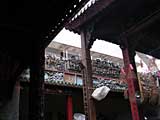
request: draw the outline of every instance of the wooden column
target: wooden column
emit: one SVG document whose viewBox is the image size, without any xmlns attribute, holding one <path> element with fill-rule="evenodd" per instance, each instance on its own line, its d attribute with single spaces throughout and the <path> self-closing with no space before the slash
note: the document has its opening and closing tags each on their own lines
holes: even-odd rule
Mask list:
<svg viewBox="0 0 160 120">
<path fill-rule="evenodd" d="M 44 120 L 44 68 L 45 60 L 44 53 L 45 53 L 44 49 L 41 49 L 40 47 L 40 43 L 41 42 L 37 41 L 33 44 L 32 49 L 32 55 L 30 69 L 30 80 L 29 97 L 29 120 Z"/>
<path fill-rule="evenodd" d="M 137 73 L 135 73 L 136 71 L 135 63 L 133 55 L 131 55 L 131 54 L 136 51 L 131 51 L 130 47 L 129 47 L 127 39 L 125 35 L 123 36 L 122 37 L 121 42 L 122 42 L 121 46 L 123 57 L 125 70 L 127 83 L 128 84 L 128 88 L 129 98 L 131 109 L 132 115 L 132 119 L 135 120 L 142 120 L 142 118 L 140 114 L 140 109 L 139 111 L 136 97 L 136 92 L 140 91 L 139 90 L 138 84 Z M 131 61 L 132 59 L 132 63 Z"/>
<path fill-rule="evenodd" d="M 140 120 L 144 120 L 143 109 L 143 105 L 141 103 L 142 98 L 141 94 L 142 96 L 141 92 L 138 78 L 137 69 L 136 65 L 135 58 L 136 53 L 134 48 L 132 46 L 131 48 L 131 44 L 128 48 L 130 48 L 128 50 L 129 54 L 130 64 L 131 64 L 133 68 L 133 72 L 134 78 L 135 78 L 133 82 L 134 82 L 134 87 L 135 91 L 137 94 L 138 95 L 141 97 L 137 98 L 137 101 L 139 102 L 137 102 L 139 113 Z"/>
<path fill-rule="evenodd" d="M 73 108 L 72 97 L 73 96 L 69 95 L 67 97 L 67 120 L 73 120 Z"/>
<path fill-rule="evenodd" d="M 130 62 L 131 66 L 132 64 L 133 69 L 133 73 L 135 76 L 134 83 L 135 91 L 140 91 L 139 83 L 138 80 L 137 69 L 135 59 L 136 51 L 135 53 L 134 47 L 133 49 L 130 45 L 130 47 L 128 47 L 129 49 L 128 50 Z"/>
<path fill-rule="evenodd" d="M 91 95 L 93 91 L 91 88 L 93 87 L 92 74 L 92 66 L 91 61 L 90 50 L 88 46 L 88 44 L 91 38 L 90 32 L 86 30 L 87 31 L 82 31 L 81 34 L 81 42 L 82 58 L 82 63 L 84 67 L 83 72 L 83 93 L 84 105 L 84 109 L 86 117 L 86 120 L 96 120 L 96 112 L 94 100 L 91 97 Z"/>
<path fill-rule="evenodd" d="M 17 81 L 15 85 L 13 90 L 12 97 L 10 100 L 6 101 L 6 103 L 2 106 L 0 108 L 0 120 L 19 120 L 19 104 L 20 90 L 20 85 L 18 81 Z"/>
</svg>

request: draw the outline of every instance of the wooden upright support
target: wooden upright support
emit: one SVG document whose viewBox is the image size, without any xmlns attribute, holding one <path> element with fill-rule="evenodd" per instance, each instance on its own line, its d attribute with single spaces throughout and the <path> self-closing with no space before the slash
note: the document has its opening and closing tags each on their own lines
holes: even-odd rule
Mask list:
<svg viewBox="0 0 160 120">
<path fill-rule="evenodd" d="M 128 42 L 126 36 L 124 36 L 126 35 L 122 36 L 121 43 L 122 43 L 121 46 L 123 57 L 125 70 L 127 83 L 128 84 L 128 88 L 129 98 L 131 109 L 132 115 L 132 119 L 135 120 L 142 120 L 143 118 L 141 116 L 137 101 L 136 97 L 136 93 L 139 92 L 139 89 L 137 77 L 136 69 L 133 53 L 136 51 L 131 50 L 128 44 Z"/>
<path fill-rule="evenodd" d="M 18 81 L 17 81 L 15 85 L 13 90 L 12 97 L 10 100 L 6 101 L 6 103 L 0 107 L 0 120 L 19 120 L 19 104 L 20 90 L 20 85 Z"/>
<path fill-rule="evenodd" d="M 73 120 L 73 108 L 72 97 L 73 96 L 69 95 L 67 97 L 67 120 Z"/>
<path fill-rule="evenodd" d="M 91 98 L 92 90 L 91 88 L 93 87 L 92 74 L 92 66 L 91 61 L 90 50 L 88 46 L 89 40 L 91 39 L 91 35 L 90 35 L 89 31 L 85 30 L 87 31 L 82 31 L 81 34 L 81 42 L 82 58 L 82 63 L 84 67 L 83 72 L 83 93 L 84 105 L 84 109 L 86 117 L 86 120 L 96 120 L 96 112 L 94 100 Z"/>
<path fill-rule="evenodd" d="M 44 120 L 44 65 L 45 61 L 44 52 L 45 54 L 44 49 L 41 49 L 39 41 L 37 41 L 37 42 L 33 44 L 32 49 L 33 49 L 31 61 L 30 68 L 30 80 L 29 97 L 29 120 Z"/>
<path fill-rule="evenodd" d="M 130 48 L 128 50 L 128 54 L 130 62 L 131 66 L 132 64 L 133 69 L 133 73 L 135 78 L 134 81 L 134 85 L 135 91 L 140 91 L 139 83 L 138 80 L 137 69 L 135 61 L 135 57 L 136 53 L 134 49 L 135 48 L 132 48 L 131 46 L 127 48 Z"/>
</svg>

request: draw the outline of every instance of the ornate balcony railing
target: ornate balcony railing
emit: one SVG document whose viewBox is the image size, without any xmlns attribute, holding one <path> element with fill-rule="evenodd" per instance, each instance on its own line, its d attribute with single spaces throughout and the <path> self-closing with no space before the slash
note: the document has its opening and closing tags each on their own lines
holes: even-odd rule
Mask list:
<svg viewBox="0 0 160 120">
<path fill-rule="evenodd" d="M 119 79 L 120 75 L 120 66 L 118 65 L 116 65 L 110 61 L 97 59 L 96 60 L 92 60 L 92 73 L 95 75 L 106 77 L 115 78 Z M 78 72 L 78 73 L 81 72 L 82 66 L 81 68 L 82 63 L 81 65 L 81 60 L 71 59 L 64 60 L 62 59 L 56 59 L 50 56 L 46 56 L 46 69 L 53 70 L 67 71 Z"/>
<path fill-rule="evenodd" d="M 81 60 L 77 59 L 58 59 L 55 58 L 50 56 L 46 56 L 45 67 L 45 82 L 50 83 L 48 84 L 67 85 L 71 85 L 81 87 L 83 84 L 81 70 L 82 72 L 82 67 Z M 99 87 L 105 85 L 112 89 L 113 90 L 119 91 L 123 91 L 127 89 L 127 85 L 125 79 L 125 74 L 122 79 L 122 77 L 120 73 L 121 72 L 120 69 L 121 69 L 119 65 L 116 65 L 109 61 L 105 60 L 95 59 L 97 60 L 92 60 L 92 61 L 93 83 L 94 87 Z M 143 94 L 144 97 L 148 97 L 152 95 L 152 93 L 157 92 L 157 85 L 158 79 L 157 74 L 159 73 L 155 73 L 153 74 L 149 73 L 147 74 L 139 74 L 140 84 Z M 24 72 L 22 76 L 21 75 L 21 80 L 29 80 L 29 71 L 25 71 L 27 72 Z"/>
</svg>

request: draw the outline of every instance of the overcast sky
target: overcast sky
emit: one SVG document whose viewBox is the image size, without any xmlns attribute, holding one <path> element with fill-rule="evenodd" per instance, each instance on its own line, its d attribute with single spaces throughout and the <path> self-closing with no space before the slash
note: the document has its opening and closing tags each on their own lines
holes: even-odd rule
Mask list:
<svg viewBox="0 0 160 120">
<path fill-rule="evenodd" d="M 122 52 L 118 45 L 114 44 L 101 40 L 96 40 L 93 45 L 91 49 L 93 51 L 109 55 L 114 56 L 120 58 L 122 58 Z M 81 40 L 80 35 L 74 33 L 64 29 L 54 38 L 53 42 L 54 41 L 65 44 L 81 48 Z M 135 57 L 135 61 L 138 63 L 140 63 L 141 58 L 140 57 L 136 55 Z M 146 71 L 147 67 L 145 63 L 142 60 L 142 62 L 144 66 L 143 71 Z M 160 70 L 160 60 L 156 60 L 156 62 Z M 139 68 L 136 69 L 138 69 L 141 71 L 143 70 Z M 148 57 L 152 58 L 149 56 L 148 56 Z"/>
<path fill-rule="evenodd" d="M 91 49 L 93 51 L 94 51 L 106 54 L 117 57 L 122 58 L 122 53 L 118 45 L 113 44 L 105 41 L 100 40 L 96 40 L 93 45 Z M 81 42 L 80 35 L 76 34 L 74 34 L 74 33 L 64 29 L 55 37 L 54 41 L 69 45 L 75 46 L 80 48 L 81 46 Z"/>
<path fill-rule="evenodd" d="M 114 44 L 101 40 L 96 40 L 93 45 L 91 49 L 93 51 L 109 55 L 114 56 L 120 58 L 122 58 L 122 52 L 118 45 Z M 81 40 L 80 35 L 74 33 L 64 29 L 55 37 L 54 41 L 65 44 L 75 46 L 80 48 L 81 46 Z M 140 59 L 137 55 L 136 58 L 136 62 L 140 62 Z"/>
</svg>

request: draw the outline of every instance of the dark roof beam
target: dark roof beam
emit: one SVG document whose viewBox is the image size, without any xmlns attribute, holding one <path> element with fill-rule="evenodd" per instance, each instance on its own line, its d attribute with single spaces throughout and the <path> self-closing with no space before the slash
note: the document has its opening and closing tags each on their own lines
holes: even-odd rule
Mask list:
<svg viewBox="0 0 160 120">
<path fill-rule="evenodd" d="M 158 19 L 160 19 L 160 9 L 159 9 L 150 15 L 144 18 L 136 24 L 128 29 L 129 30 L 124 31 L 124 32 L 127 36 L 134 33 L 139 31 L 145 28 L 150 25 L 155 21 Z"/>
<path fill-rule="evenodd" d="M 55 26 L 51 28 L 48 32 L 48 35 L 45 35 L 49 37 L 45 38 L 47 40 L 44 40 L 44 45 L 45 43 L 44 47 L 46 47 L 54 38 L 63 28 L 65 25 L 66 24 L 70 21 L 73 16 L 75 16 L 76 13 L 90 0 L 82 0 L 78 2 L 76 1 L 78 0 L 76 0 L 74 4 L 73 2 L 73 4 L 69 10 L 65 15 L 66 16 L 64 16 L 57 22 Z M 73 12 L 74 10 L 74 14 Z"/>
<path fill-rule="evenodd" d="M 160 19 L 160 9 L 158 9 L 158 10 L 154 12 L 150 15 L 148 15 L 148 16 L 144 18 L 136 24 L 131 27 L 127 30 L 125 31 L 124 29 L 123 33 L 120 34 L 120 36 L 124 34 L 128 37 L 131 38 L 132 40 L 130 41 L 133 46 L 133 43 L 136 50 L 144 53 L 147 54 L 151 55 L 157 58 L 160 58 L 160 56 L 157 56 L 156 54 L 156 56 L 151 53 L 153 52 L 144 51 L 145 48 L 149 46 L 145 46 L 145 44 L 141 45 L 141 47 L 143 46 L 143 48 L 140 48 L 137 47 L 137 44 L 141 44 L 138 42 L 142 40 L 141 39 L 145 40 L 148 35 L 148 32 L 145 31 L 147 28 L 148 27 L 152 25 L 153 25 L 153 22 L 154 24 L 156 20 Z M 136 33 L 137 38 L 136 36 L 136 40 L 134 40 L 132 38 L 132 35 L 133 37 Z M 152 48 L 155 46 L 155 50 L 157 47 L 156 48 L 157 44 L 154 44 L 154 46 L 153 45 L 150 49 L 153 49 L 154 52 L 154 49 Z M 151 37 L 149 40 L 150 41 L 152 41 Z M 151 45 L 150 43 L 147 44 Z M 151 51 L 149 49 L 147 50 Z M 138 32 L 138 37 L 137 35 Z M 142 32 L 139 32 L 140 31 Z M 135 39 L 135 36 L 134 38 Z M 137 40 L 138 39 L 140 40 Z"/>
<path fill-rule="evenodd" d="M 113 0 L 100 0 L 92 4 L 96 4 L 94 6 L 89 8 L 85 11 L 82 11 L 81 14 L 83 13 L 84 14 L 90 15 L 87 17 L 84 15 L 79 15 L 81 16 L 76 15 L 75 17 L 77 17 L 75 19 L 77 20 L 73 21 L 71 22 L 73 23 L 68 23 L 66 26 L 67 30 L 69 28 L 70 31 L 70 24 L 72 26 L 72 30 L 73 29 L 77 28 L 86 23 L 86 21 L 87 21 L 96 15 L 110 4 L 115 1 Z M 80 17 L 80 19 L 77 18 Z M 93 12 L 90 12 L 91 11 Z"/>
</svg>

